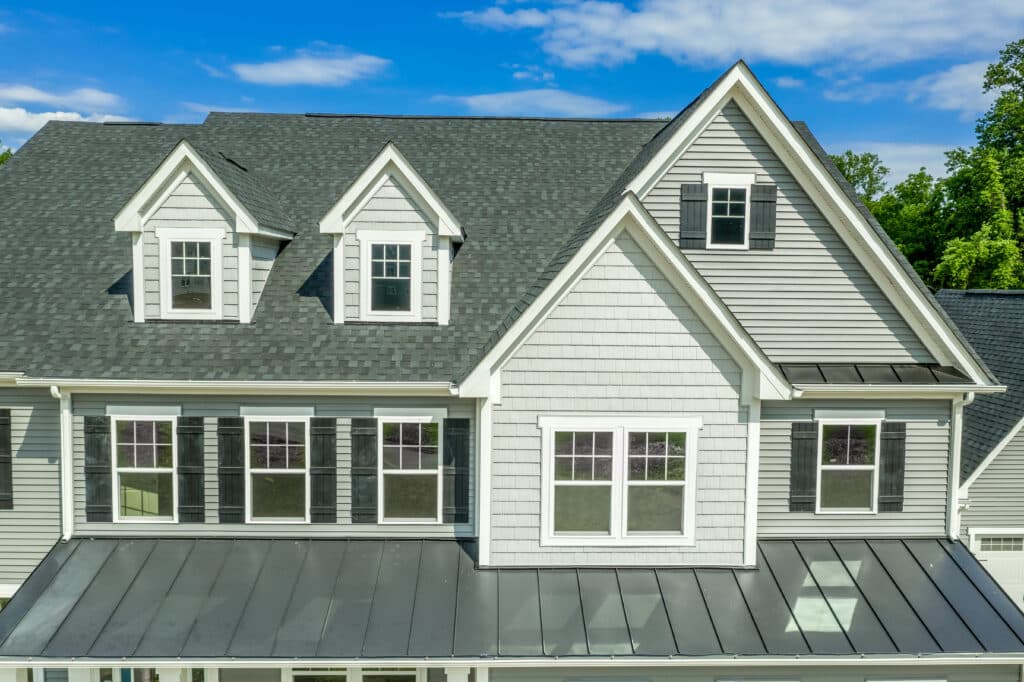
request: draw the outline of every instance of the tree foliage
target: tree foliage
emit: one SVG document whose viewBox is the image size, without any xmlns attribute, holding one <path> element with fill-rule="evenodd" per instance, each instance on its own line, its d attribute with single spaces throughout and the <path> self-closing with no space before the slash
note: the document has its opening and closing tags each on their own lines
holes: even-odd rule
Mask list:
<svg viewBox="0 0 1024 682">
<path fill-rule="evenodd" d="M 984 91 L 998 93 L 991 107 L 976 123 L 976 146 L 948 151 L 945 178 L 934 179 L 922 169 L 889 188 L 882 187 L 872 196 L 877 169 L 885 170 L 874 154 L 848 151 L 832 158 L 924 280 L 932 287 L 974 288 L 1024 288 L 1024 39 L 1009 44 L 1001 51 L 999 60 L 986 69 Z"/>
<path fill-rule="evenodd" d="M 12 157 L 12 153 L 10 149 L 4 148 L 2 145 L 2 141 L 0 141 L 0 165 L 2 165 L 8 160 Z"/>
</svg>

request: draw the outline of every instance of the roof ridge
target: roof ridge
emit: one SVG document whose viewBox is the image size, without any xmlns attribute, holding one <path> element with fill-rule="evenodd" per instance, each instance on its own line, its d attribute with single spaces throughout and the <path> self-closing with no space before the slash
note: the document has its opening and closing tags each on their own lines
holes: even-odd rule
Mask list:
<svg viewBox="0 0 1024 682">
<path fill-rule="evenodd" d="M 209 114 L 221 117 L 252 116 L 307 118 L 342 119 L 350 118 L 357 119 L 455 120 L 530 121 L 584 123 L 663 123 L 668 119 L 660 118 L 636 117 L 569 117 L 547 116 L 499 116 L 436 114 L 385 114 L 361 113 L 306 112 L 302 113 L 278 112 L 240 112 L 210 111 Z"/>
</svg>

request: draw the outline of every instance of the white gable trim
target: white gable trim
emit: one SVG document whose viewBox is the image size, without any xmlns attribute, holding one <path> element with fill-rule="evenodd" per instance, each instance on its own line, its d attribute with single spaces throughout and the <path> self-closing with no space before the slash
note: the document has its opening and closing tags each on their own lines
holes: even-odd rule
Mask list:
<svg viewBox="0 0 1024 682">
<path fill-rule="evenodd" d="M 975 482 L 994 460 L 1021 431 L 1024 426 L 1024 417 L 1013 426 L 1013 427 L 1006 435 L 992 450 L 959 488 L 959 496 L 961 501 L 969 495 L 969 488 Z"/>
<path fill-rule="evenodd" d="M 657 182 L 686 150 L 730 99 L 735 101 L 847 245 L 939 363 L 953 365 L 963 370 L 977 385 L 994 385 L 985 371 L 914 283 L 836 182 L 824 169 L 818 159 L 744 63 L 740 62 L 728 71 L 667 142 L 625 190 L 644 198 Z"/>
<path fill-rule="evenodd" d="M 426 213 L 440 235 L 462 242 L 463 236 L 461 225 L 432 189 L 402 154 L 393 142 L 388 142 L 345 192 L 339 200 L 324 216 L 319 223 L 321 233 L 343 234 L 361 210 L 374 196 L 377 188 L 391 176 L 409 192 L 417 206 Z"/>
<path fill-rule="evenodd" d="M 743 398 L 747 403 L 752 398 L 787 400 L 792 397 L 791 387 L 732 315 L 707 283 L 640 203 L 636 196 L 630 193 L 622 198 L 617 206 L 495 346 L 460 385 L 459 394 L 463 397 L 486 397 L 500 403 L 500 369 L 548 315 L 564 298 L 604 252 L 613 239 L 624 230 L 636 239 L 638 244 L 662 271 L 716 338 L 723 342 L 743 369 Z"/>
</svg>

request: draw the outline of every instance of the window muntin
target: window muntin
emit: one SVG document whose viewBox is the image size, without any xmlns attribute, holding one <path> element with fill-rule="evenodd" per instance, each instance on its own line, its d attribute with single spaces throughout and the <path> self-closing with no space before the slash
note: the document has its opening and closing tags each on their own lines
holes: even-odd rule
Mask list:
<svg viewBox="0 0 1024 682">
<path fill-rule="evenodd" d="M 370 249 L 370 284 L 371 288 L 370 307 L 371 312 L 412 312 L 412 245 L 408 243 L 372 243 Z"/>
<path fill-rule="evenodd" d="M 441 478 L 440 474 L 441 444 L 440 425 L 438 421 L 428 418 L 419 419 L 399 417 L 380 420 L 378 460 L 380 464 L 379 488 L 379 522 L 384 523 L 439 523 L 441 519 Z"/>
<path fill-rule="evenodd" d="M 246 454 L 248 506 L 249 520 L 255 522 L 308 522 L 309 479 L 308 472 L 308 419 L 252 419 L 247 421 L 247 450 Z"/>
<path fill-rule="evenodd" d="M 1024 536 L 984 536 L 979 539 L 979 550 L 986 552 L 1020 552 L 1024 551 Z"/>
<path fill-rule="evenodd" d="M 627 435 L 628 474 L 627 478 L 626 513 L 627 533 L 684 533 L 684 503 L 686 479 L 686 432 L 665 432 L 629 431 Z"/>
<path fill-rule="evenodd" d="M 175 474 L 176 452 L 175 420 L 167 418 L 134 418 L 130 419 L 114 419 L 112 423 L 114 458 L 115 521 L 173 521 L 176 516 L 176 478 Z"/>
<path fill-rule="evenodd" d="M 877 509 L 879 435 L 881 430 L 880 421 L 854 420 L 843 420 L 819 421 L 818 454 L 818 491 L 817 496 L 818 512 L 831 512 L 848 513 L 853 512 L 874 513 Z"/>
<path fill-rule="evenodd" d="M 542 417 L 540 421 L 544 436 L 544 486 L 542 498 L 543 529 L 542 543 L 552 545 L 675 545 L 692 543 L 695 523 L 695 498 L 687 488 L 694 480 L 699 418 L 654 418 L 625 416 L 602 417 Z"/>
<path fill-rule="evenodd" d="M 170 300 L 172 310 L 212 310 L 213 305 L 212 290 L 212 266 L 211 243 L 207 241 L 176 241 L 170 241 L 171 293 Z"/>
<path fill-rule="evenodd" d="M 744 186 L 710 186 L 708 246 L 741 248 L 747 245 L 749 205 L 749 188 Z"/>
</svg>

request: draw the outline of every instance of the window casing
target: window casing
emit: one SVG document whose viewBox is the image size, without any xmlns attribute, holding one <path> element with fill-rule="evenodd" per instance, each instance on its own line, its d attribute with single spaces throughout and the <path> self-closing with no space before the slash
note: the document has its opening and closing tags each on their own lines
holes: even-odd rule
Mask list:
<svg viewBox="0 0 1024 682">
<path fill-rule="evenodd" d="M 439 524 L 442 520 L 442 483 L 441 468 L 443 443 L 440 420 L 433 417 L 396 416 L 379 418 L 378 439 L 378 522 L 382 524 Z"/>
<path fill-rule="evenodd" d="M 309 523 L 310 478 L 309 473 L 309 419 L 301 417 L 261 417 L 247 417 L 245 423 L 246 508 L 248 523 Z"/>
<path fill-rule="evenodd" d="M 732 249 L 745 250 L 749 248 L 750 219 L 750 188 L 755 182 L 754 174 L 730 173 L 704 173 L 703 180 L 708 187 L 707 222 L 707 249 Z"/>
<path fill-rule="evenodd" d="M 426 232 L 406 230 L 380 231 L 362 230 L 356 233 L 360 246 L 360 319 L 366 321 L 384 321 L 399 322 L 422 321 L 422 296 L 423 242 L 429 237 Z"/>
<path fill-rule="evenodd" d="M 881 419 L 848 419 L 819 419 L 817 449 L 817 513 L 829 513 L 846 514 L 854 513 L 871 514 L 877 513 L 878 504 Z"/>
<path fill-rule="evenodd" d="M 160 297 L 161 317 L 167 319 L 222 319 L 223 293 L 222 242 L 224 235 L 223 230 L 194 228 L 166 228 L 157 230 L 160 255 Z"/>
<path fill-rule="evenodd" d="M 1024 536 L 984 536 L 979 538 L 979 551 L 988 552 L 1024 552 Z"/>
<path fill-rule="evenodd" d="M 588 417 L 541 417 L 543 443 L 542 544 L 555 546 L 606 545 L 693 545 L 695 523 L 695 483 L 699 418 L 660 418 L 620 416 Z"/>
<path fill-rule="evenodd" d="M 177 522 L 177 446 L 176 419 L 172 417 L 133 416 L 112 418 L 111 422 L 112 436 L 112 476 L 114 521 L 139 523 L 154 522 Z"/>
</svg>

